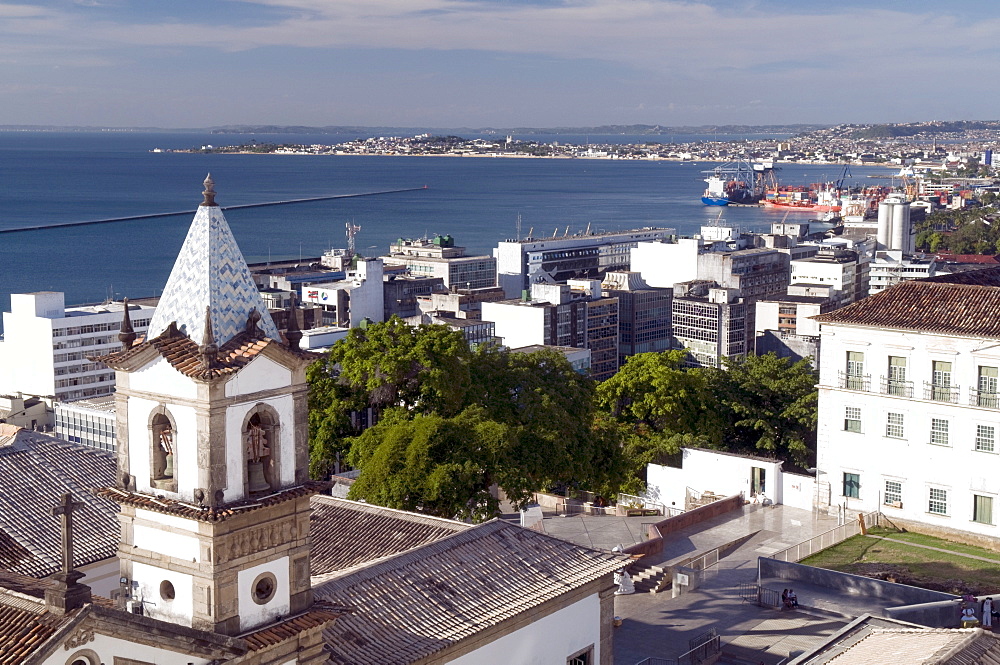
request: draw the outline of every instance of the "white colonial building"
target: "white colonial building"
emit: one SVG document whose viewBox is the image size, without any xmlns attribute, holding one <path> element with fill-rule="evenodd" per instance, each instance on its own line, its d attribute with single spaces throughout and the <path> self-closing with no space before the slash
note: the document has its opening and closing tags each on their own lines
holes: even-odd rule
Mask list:
<svg viewBox="0 0 1000 665">
<path fill-rule="evenodd" d="M 991 269 L 905 282 L 840 310 L 819 316 L 823 353 L 820 367 L 817 480 L 822 501 L 856 510 L 881 510 L 896 523 L 920 522 L 920 528 L 980 540 L 1000 541 L 994 504 L 1000 494 L 1000 390 L 1000 269 Z"/>
</svg>

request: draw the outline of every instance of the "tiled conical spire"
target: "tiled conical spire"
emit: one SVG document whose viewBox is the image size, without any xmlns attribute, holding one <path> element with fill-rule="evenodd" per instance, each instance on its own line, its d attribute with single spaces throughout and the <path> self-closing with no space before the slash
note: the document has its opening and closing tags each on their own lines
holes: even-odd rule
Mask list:
<svg viewBox="0 0 1000 665">
<path fill-rule="evenodd" d="M 215 343 L 220 347 L 245 329 L 248 316 L 254 308 L 260 315 L 259 327 L 266 336 L 279 341 L 281 337 L 253 280 L 246 263 L 221 210 L 214 202 L 214 184 L 209 176 L 205 182 L 205 200 L 198 209 L 169 277 L 148 329 L 147 338 L 151 339 L 160 335 L 175 320 L 179 329 L 199 345 L 205 344 L 206 323 L 210 324 Z M 211 310 L 211 318 L 205 315 Z"/>
</svg>

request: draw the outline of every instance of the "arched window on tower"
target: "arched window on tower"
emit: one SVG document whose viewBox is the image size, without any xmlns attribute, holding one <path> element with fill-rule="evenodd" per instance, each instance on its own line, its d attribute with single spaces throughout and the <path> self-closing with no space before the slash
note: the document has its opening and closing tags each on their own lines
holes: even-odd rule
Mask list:
<svg viewBox="0 0 1000 665">
<path fill-rule="evenodd" d="M 150 483 L 152 487 L 169 491 L 177 492 L 177 487 L 175 467 L 175 432 L 172 420 L 166 410 L 161 408 L 152 417 L 150 422 L 151 442 L 151 449 L 150 464 L 151 478 Z"/>
<path fill-rule="evenodd" d="M 246 422 L 243 435 L 246 464 L 246 484 L 248 494 L 259 494 L 277 491 L 280 487 L 280 476 L 278 470 L 278 424 L 276 416 L 263 407 L 258 407 Z"/>
</svg>

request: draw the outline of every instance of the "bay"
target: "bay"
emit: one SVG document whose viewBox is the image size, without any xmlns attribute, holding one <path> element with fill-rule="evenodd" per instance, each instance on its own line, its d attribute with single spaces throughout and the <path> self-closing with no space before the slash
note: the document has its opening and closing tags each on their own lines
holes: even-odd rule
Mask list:
<svg viewBox="0 0 1000 665">
<path fill-rule="evenodd" d="M 489 253 L 501 239 L 514 238 L 519 214 L 524 235 L 549 236 L 567 232 L 617 230 L 647 226 L 671 227 L 687 235 L 717 218 L 720 209 L 701 205 L 699 197 L 704 187 L 702 171 L 713 165 L 687 162 L 509 158 L 252 155 L 150 152 L 153 148 L 174 149 L 245 142 L 249 135 L 115 132 L 0 132 L 0 229 L 27 225 L 99 219 L 194 209 L 201 200 L 202 179 L 211 171 L 222 206 L 301 198 L 416 188 L 412 191 L 226 212 L 227 218 L 248 262 L 318 256 L 327 248 L 345 246 L 344 225 L 349 221 L 361 226 L 356 245 L 364 255 L 381 255 L 396 238 L 449 233 L 472 253 Z M 79 227 L 0 234 L 0 310 L 9 311 L 9 294 L 45 290 L 65 291 L 67 303 L 97 302 L 109 298 L 156 296 L 165 282 L 192 216 L 186 215 Z M 799 184 L 840 177 L 838 166 L 783 165 L 779 175 L 783 183 Z M 727 208 L 725 220 L 758 232 L 783 215 L 756 208 Z M 330 143 L 348 138 L 329 135 L 255 135 L 258 142 Z M 874 184 L 867 174 L 886 174 L 884 167 L 852 167 L 854 183 Z M 634 142 L 653 140 L 648 137 L 629 137 Z M 550 138 L 573 143 L 564 136 Z"/>
</svg>

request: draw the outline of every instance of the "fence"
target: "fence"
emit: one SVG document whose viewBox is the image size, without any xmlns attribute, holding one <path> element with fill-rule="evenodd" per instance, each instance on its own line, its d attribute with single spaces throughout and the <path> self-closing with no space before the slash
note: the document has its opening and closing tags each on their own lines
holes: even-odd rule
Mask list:
<svg viewBox="0 0 1000 665">
<path fill-rule="evenodd" d="M 699 665 L 721 652 L 721 639 L 714 629 L 689 642 L 690 649 L 676 658 L 669 659 L 650 657 L 640 661 L 635 665 Z"/>
<path fill-rule="evenodd" d="M 754 583 L 740 583 L 739 588 L 739 595 L 743 601 L 753 603 L 762 607 L 781 607 L 780 596 L 777 591 L 766 588 Z"/>
<path fill-rule="evenodd" d="M 768 558 L 776 559 L 782 561 L 796 563 L 809 556 L 861 533 L 860 521 L 854 520 L 811 538 L 803 542 L 773 553 Z M 866 527 L 877 526 L 880 514 L 877 510 L 863 515 Z"/>
</svg>

